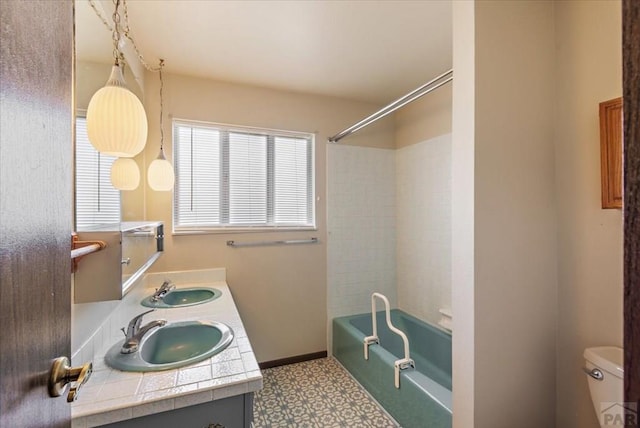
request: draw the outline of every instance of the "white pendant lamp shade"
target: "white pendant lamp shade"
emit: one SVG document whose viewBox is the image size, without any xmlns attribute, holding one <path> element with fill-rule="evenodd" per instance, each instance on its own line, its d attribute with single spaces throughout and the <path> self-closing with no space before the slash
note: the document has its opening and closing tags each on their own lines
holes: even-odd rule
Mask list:
<svg viewBox="0 0 640 428">
<path fill-rule="evenodd" d="M 146 143 L 148 128 L 146 115 L 142 104 L 135 94 L 127 89 L 124 80 L 121 69 L 118 65 L 114 65 L 110 77 L 105 86 L 96 92 L 90 101 L 87 111 L 87 131 L 90 142 L 100 153 L 118 157 L 133 157 L 142 151 Z"/>
<path fill-rule="evenodd" d="M 138 166 L 134 160 L 130 158 L 118 158 L 113 163 L 111 169 L 111 180 L 112 184 L 116 189 L 123 190 L 133 190 L 138 187 L 140 180 L 140 172 Z"/>
<path fill-rule="evenodd" d="M 148 168 L 148 181 L 151 188 L 156 191 L 172 191 L 174 184 L 174 172 L 171 163 L 166 159 L 162 150 L 161 149 L 159 157 L 153 161 Z"/>
</svg>

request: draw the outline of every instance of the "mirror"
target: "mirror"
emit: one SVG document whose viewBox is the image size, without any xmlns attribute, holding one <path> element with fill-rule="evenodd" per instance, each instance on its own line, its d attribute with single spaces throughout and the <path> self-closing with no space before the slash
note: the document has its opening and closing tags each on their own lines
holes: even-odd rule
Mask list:
<svg viewBox="0 0 640 428">
<path fill-rule="evenodd" d="M 111 32 L 98 16 L 88 1 L 84 0 L 76 0 L 75 5 L 76 33 L 75 38 L 76 46 L 75 95 L 76 117 L 81 118 L 85 117 L 87 108 L 93 94 L 103 86 L 108 78 L 113 64 L 113 44 Z M 115 203 L 119 195 L 120 217 L 115 219 L 113 215 L 93 215 L 97 222 L 101 222 L 100 218 L 108 218 L 107 222 L 128 221 L 135 221 L 144 219 L 144 176 L 142 154 L 138 158 L 134 158 L 141 172 L 141 180 L 137 189 L 130 191 L 116 191 L 110 183 L 110 166 L 113 159 L 101 159 L 99 168 L 92 166 L 87 168 L 96 175 L 90 178 L 94 181 L 89 185 L 95 187 L 99 181 L 100 187 L 111 193 L 108 203 Z M 127 86 L 139 99 L 143 101 L 143 89 L 133 75 L 130 69 L 125 65 L 124 73 Z M 74 207 L 78 207 L 74 212 L 74 230 L 83 229 L 91 220 L 79 220 L 78 196 L 83 197 L 81 186 L 76 185 L 74 195 Z M 95 7 L 99 9 L 103 16 L 111 16 L 113 5 L 109 2 L 94 0 Z M 82 131 L 78 130 L 76 140 L 82 138 Z M 74 151 L 78 143 L 74 142 Z"/>
<path fill-rule="evenodd" d="M 115 224 L 96 226 L 92 229 L 78 232 L 78 236 L 81 241 L 100 241 L 106 244 L 105 248 L 78 264 L 74 277 L 74 303 L 82 303 L 97 302 L 121 299 L 153 264 L 160 256 L 164 248 L 163 244 L 164 230 L 162 222 L 122 222 Z"/>
</svg>

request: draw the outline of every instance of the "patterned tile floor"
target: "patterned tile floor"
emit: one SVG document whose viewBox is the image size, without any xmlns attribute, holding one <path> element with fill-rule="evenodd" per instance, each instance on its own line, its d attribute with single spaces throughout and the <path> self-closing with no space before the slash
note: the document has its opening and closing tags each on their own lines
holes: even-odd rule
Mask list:
<svg viewBox="0 0 640 428">
<path fill-rule="evenodd" d="M 305 362 L 263 370 L 263 389 L 255 394 L 254 409 L 254 428 L 298 427 L 303 428 L 319 427 L 324 428 L 334 427 L 351 428 L 394 428 L 398 426 L 344 369 L 334 358 L 324 358 Z"/>
</svg>

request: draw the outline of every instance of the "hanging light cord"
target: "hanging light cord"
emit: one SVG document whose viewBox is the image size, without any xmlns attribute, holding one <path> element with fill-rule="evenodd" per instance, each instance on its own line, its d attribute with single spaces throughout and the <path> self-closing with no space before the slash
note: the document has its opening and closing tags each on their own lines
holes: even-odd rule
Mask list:
<svg viewBox="0 0 640 428">
<path fill-rule="evenodd" d="M 162 69 L 164 65 L 164 60 L 160 58 L 158 70 L 160 83 L 160 92 L 159 90 L 160 96 L 160 134 L 161 138 L 160 145 L 160 152 L 163 153 L 164 130 L 163 123 L 163 80 Z"/>
<path fill-rule="evenodd" d="M 119 65 L 121 54 L 119 50 L 119 45 L 121 37 L 120 32 L 121 25 L 120 22 L 120 15 L 118 10 L 120 5 L 120 0 L 114 0 L 114 12 L 112 16 L 113 21 L 114 25 L 112 32 L 113 49 L 113 53 L 116 65 Z"/>
<path fill-rule="evenodd" d="M 92 8 L 96 14 L 101 20 L 107 29 L 111 32 L 113 32 L 113 29 L 109 23 L 106 19 L 98 10 L 93 0 L 88 0 L 89 3 Z"/>
<path fill-rule="evenodd" d="M 95 0 L 87 0 L 95 13 L 109 31 L 112 32 L 112 36 L 114 41 L 114 55 L 116 58 L 116 63 L 123 62 L 124 59 L 122 54 L 119 49 L 120 37 L 121 39 L 120 31 L 122 31 L 122 35 L 131 42 L 140 62 L 148 71 L 155 72 L 159 72 L 162 66 L 156 67 L 151 66 L 144 58 L 133 37 L 130 30 L 127 4 L 126 0 L 113 0 L 115 8 L 113 16 L 115 27 L 114 29 L 111 25 L 98 9 L 95 3 Z M 121 2 L 124 15 L 124 19 L 121 25 L 121 18 L 118 11 Z"/>
</svg>

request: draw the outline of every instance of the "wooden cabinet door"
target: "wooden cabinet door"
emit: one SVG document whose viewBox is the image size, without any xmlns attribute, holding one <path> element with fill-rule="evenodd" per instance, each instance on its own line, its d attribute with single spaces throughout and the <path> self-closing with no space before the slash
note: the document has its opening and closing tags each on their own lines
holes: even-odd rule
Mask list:
<svg viewBox="0 0 640 428">
<path fill-rule="evenodd" d="M 601 151 L 601 175 L 602 197 L 602 208 L 622 208 L 623 204 L 622 155 L 623 138 L 622 129 L 622 116 L 623 112 L 622 103 L 622 98 L 618 98 L 600 103 L 600 129 Z"/>
</svg>

